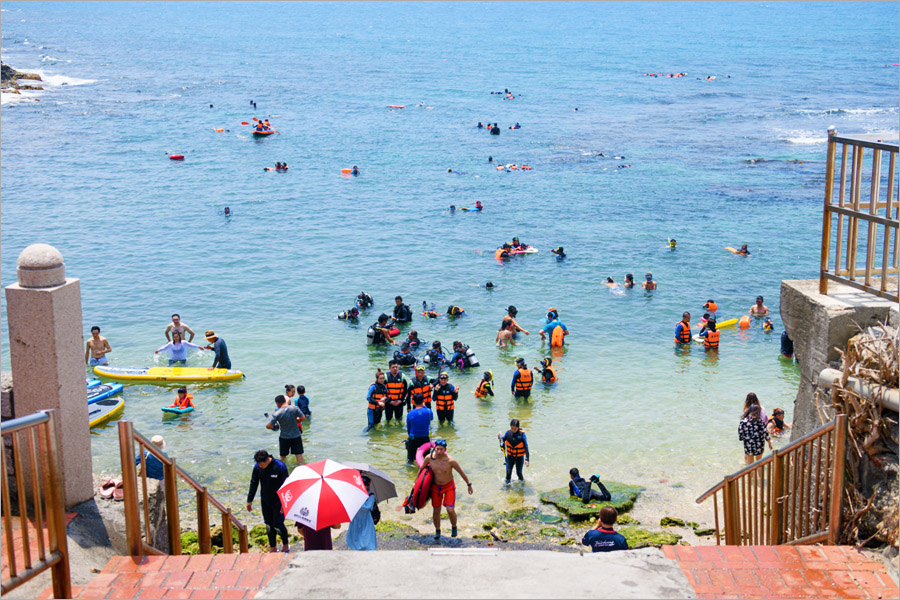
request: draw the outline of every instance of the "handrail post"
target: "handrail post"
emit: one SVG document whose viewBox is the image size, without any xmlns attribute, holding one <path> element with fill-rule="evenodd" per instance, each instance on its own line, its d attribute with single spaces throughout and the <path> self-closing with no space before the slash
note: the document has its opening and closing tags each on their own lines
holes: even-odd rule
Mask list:
<svg viewBox="0 0 900 600">
<path fill-rule="evenodd" d="M 223 551 L 225 554 L 229 554 L 233 553 L 233 534 L 231 518 L 231 511 L 229 511 L 222 513 L 223 546 Z"/>
<path fill-rule="evenodd" d="M 841 508 L 843 492 L 847 429 L 847 415 L 836 415 L 834 434 L 834 454 L 832 460 L 833 467 L 830 499 L 831 501 L 828 534 L 828 545 L 836 545 L 840 538 L 841 514 Z"/>
<path fill-rule="evenodd" d="M 118 423 L 119 442 L 122 471 L 122 481 L 124 497 L 124 507 L 126 527 L 126 540 L 130 556 L 142 556 L 141 529 L 138 495 L 136 483 L 136 469 L 134 449 L 134 439 L 133 422 L 123 420 Z"/>
<path fill-rule="evenodd" d="M 61 461 L 57 425 L 57 414 L 55 408 L 45 411 L 49 417 L 46 427 L 48 446 L 46 454 L 48 467 L 46 471 L 49 482 L 48 498 L 51 502 L 47 512 L 49 528 L 49 542 L 51 550 L 57 550 L 62 558 L 52 568 L 52 584 L 55 598 L 72 598 L 71 581 L 67 541 L 65 511 L 64 483 L 62 477 Z M 43 535 L 42 531 L 38 530 L 38 535 Z"/>
<path fill-rule="evenodd" d="M 197 490 L 198 535 L 200 554 L 211 554 L 211 541 L 209 520 L 208 499 L 208 494 L 207 489 L 204 485 L 200 490 Z M 224 541 L 225 532 L 223 527 L 223 545 Z"/>
<path fill-rule="evenodd" d="M 167 517 L 167 525 L 169 541 L 169 553 L 172 555 L 181 555 L 180 524 L 178 499 L 177 482 L 177 470 L 174 457 L 169 465 L 164 463 L 164 476 L 165 498 Z"/>
<path fill-rule="evenodd" d="M 773 461 L 772 482 L 771 486 L 772 492 L 772 500 L 770 510 L 770 536 L 769 541 L 771 545 L 779 545 L 783 537 L 782 516 L 783 513 L 782 508 L 783 504 L 781 500 L 783 493 L 784 463 L 784 456 L 777 450 L 773 452 Z"/>
<path fill-rule="evenodd" d="M 824 274 L 828 269 L 828 264 L 830 251 L 831 235 L 831 218 L 830 205 L 832 201 L 833 191 L 834 168 L 835 150 L 836 146 L 834 139 L 836 132 L 836 128 L 832 127 L 828 129 L 828 140 L 826 164 L 825 192 L 824 203 L 820 272 L 819 293 L 824 295 L 827 294 L 828 285 L 828 281 Z"/>
<path fill-rule="evenodd" d="M 245 553 L 249 552 L 249 548 L 248 531 L 245 525 L 245 527 L 239 529 L 239 547 L 241 553 Z"/>
<path fill-rule="evenodd" d="M 725 513 L 724 520 L 726 545 L 735 545 L 739 544 L 740 535 L 739 532 L 739 522 L 736 486 L 730 477 L 726 477 L 724 489 L 724 503 Z"/>
</svg>

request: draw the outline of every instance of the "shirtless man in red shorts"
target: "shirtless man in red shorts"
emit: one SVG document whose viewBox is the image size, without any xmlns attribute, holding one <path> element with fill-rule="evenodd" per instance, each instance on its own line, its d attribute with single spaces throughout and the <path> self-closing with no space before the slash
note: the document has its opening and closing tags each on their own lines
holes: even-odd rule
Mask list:
<svg viewBox="0 0 900 600">
<path fill-rule="evenodd" d="M 452 470 L 456 470 L 466 482 L 469 495 L 473 494 L 472 484 L 456 460 L 447 453 L 447 444 L 445 440 L 439 439 L 434 442 L 434 449 L 426 456 L 422 468 L 431 467 L 434 476 L 431 494 L 435 531 L 434 540 L 440 540 L 441 507 L 446 507 L 452 529 L 451 537 L 457 537 L 457 515 L 455 509 L 455 483 Z"/>
</svg>

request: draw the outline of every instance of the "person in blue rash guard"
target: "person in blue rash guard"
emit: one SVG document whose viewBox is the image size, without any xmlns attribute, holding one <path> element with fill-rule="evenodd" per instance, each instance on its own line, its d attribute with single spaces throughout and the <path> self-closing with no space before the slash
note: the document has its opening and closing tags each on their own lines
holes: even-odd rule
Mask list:
<svg viewBox="0 0 900 600">
<path fill-rule="evenodd" d="M 408 440 L 406 440 L 407 454 L 407 458 L 409 462 L 414 462 L 417 450 L 424 444 L 430 442 L 430 431 L 431 423 L 434 418 L 431 409 L 424 407 L 424 397 L 420 392 L 413 395 L 412 401 L 415 408 L 407 414 L 407 420 Z"/>
</svg>

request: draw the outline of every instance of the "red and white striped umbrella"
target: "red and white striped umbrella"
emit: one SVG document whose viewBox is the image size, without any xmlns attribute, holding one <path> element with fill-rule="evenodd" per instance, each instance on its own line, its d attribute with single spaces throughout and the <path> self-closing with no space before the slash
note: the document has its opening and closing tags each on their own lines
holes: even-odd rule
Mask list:
<svg viewBox="0 0 900 600">
<path fill-rule="evenodd" d="M 296 467 L 277 492 L 282 504 L 285 517 L 317 530 L 336 524 L 351 521 L 368 496 L 359 471 L 326 458 L 320 461 Z"/>
</svg>

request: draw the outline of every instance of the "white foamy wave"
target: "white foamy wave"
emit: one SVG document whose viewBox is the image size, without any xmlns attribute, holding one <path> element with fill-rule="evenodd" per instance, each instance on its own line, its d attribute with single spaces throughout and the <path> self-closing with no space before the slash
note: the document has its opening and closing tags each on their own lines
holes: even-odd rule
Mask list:
<svg viewBox="0 0 900 600">
<path fill-rule="evenodd" d="M 33 91 L 29 91 L 22 91 L 18 94 L 12 93 L 5 93 L 7 92 L 0 93 L 0 105 L 4 106 L 17 104 L 29 101 L 34 101 L 37 94 Z"/>
<path fill-rule="evenodd" d="M 53 63 L 60 62 L 71 63 L 71 60 L 62 59 L 53 57 L 48 55 L 42 55 L 41 58 L 41 62 L 55 62 Z"/>
<path fill-rule="evenodd" d="M 831 109 L 803 109 L 797 110 L 798 114 L 814 116 L 815 115 L 839 115 L 843 114 L 850 115 L 869 115 L 892 114 L 897 112 L 898 108 L 859 108 L 851 109 L 833 108 Z"/>
<path fill-rule="evenodd" d="M 83 79 L 61 75 L 50 75 L 46 74 L 41 70 L 34 71 L 39 74 L 45 86 L 61 86 L 65 85 L 72 86 L 85 85 L 94 83 L 98 80 L 90 79 Z"/>
<path fill-rule="evenodd" d="M 778 135 L 778 140 L 780 141 L 798 145 L 807 145 L 822 144 L 827 141 L 827 135 L 820 131 L 792 131 Z"/>
</svg>

